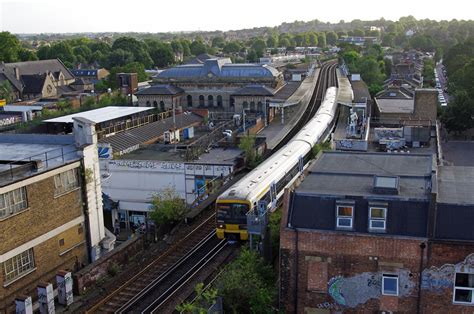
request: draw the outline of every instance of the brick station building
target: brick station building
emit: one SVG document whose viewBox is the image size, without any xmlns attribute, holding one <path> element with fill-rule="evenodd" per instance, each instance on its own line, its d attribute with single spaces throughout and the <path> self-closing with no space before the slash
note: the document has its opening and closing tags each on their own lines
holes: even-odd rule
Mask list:
<svg viewBox="0 0 474 314">
<path fill-rule="evenodd" d="M 445 167 L 435 168 L 431 155 L 370 153 L 325 152 L 310 168 L 303 182 L 292 192 L 286 192 L 282 217 L 280 248 L 280 307 L 288 313 L 373 313 L 381 311 L 411 313 L 471 313 L 474 305 L 474 227 L 474 198 L 471 193 L 474 182 L 473 168 Z"/>
</svg>

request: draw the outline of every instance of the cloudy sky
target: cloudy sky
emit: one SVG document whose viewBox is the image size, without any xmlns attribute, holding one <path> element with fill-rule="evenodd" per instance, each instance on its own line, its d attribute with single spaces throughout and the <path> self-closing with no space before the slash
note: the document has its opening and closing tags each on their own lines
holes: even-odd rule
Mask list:
<svg viewBox="0 0 474 314">
<path fill-rule="evenodd" d="M 100 32 L 105 31 L 124 32 L 128 31 L 145 32 L 163 32 L 209 30 L 227 30 L 265 26 L 276 26 L 283 22 L 291 22 L 297 20 L 309 21 L 315 19 L 327 22 L 349 21 L 355 19 L 369 20 L 382 18 L 396 20 L 401 16 L 413 15 L 418 19 L 428 18 L 437 20 L 448 19 L 474 19 L 474 11 L 470 0 L 451 0 L 442 5 L 440 1 L 429 1 L 399 0 L 393 1 L 343 0 L 334 1 L 312 0 L 285 1 L 279 0 L 235 0 L 231 1 L 205 0 L 14 0 L 0 0 L 0 30 L 15 33 L 35 33 Z M 338 3 L 336 10 L 333 6 Z"/>
</svg>

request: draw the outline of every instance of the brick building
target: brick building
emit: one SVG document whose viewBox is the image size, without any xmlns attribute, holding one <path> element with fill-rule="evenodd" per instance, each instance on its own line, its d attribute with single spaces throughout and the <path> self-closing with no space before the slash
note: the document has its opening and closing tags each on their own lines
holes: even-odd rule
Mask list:
<svg viewBox="0 0 474 314">
<path fill-rule="evenodd" d="M 102 253 L 113 248 L 113 237 L 106 237 L 103 219 L 99 169 L 96 136 L 92 133 L 93 125 L 84 119 L 78 118 L 75 122 L 76 136 L 21 134 L 0 136 L 0 216 L 0 229 L 2 230 L 0 238 L 0 311 L 11 312 L 14 308 L 14 299 L 20 295 L 32 296 L 34 302 L 38 298 L 36 288 L 40 282 L 49 282 L 56 286 L 55 275 L 61 270 L 73 272 L 100 257 Z"/>
<path fill-rule="evenodd" d="M 473 309 L 465 304 L 474 304 L 472 297 L 474 289 L 474 235 L 471 226 L 474 201 L 465 192 L 474 182 L 472 172 L 449 169 L 440 171 L 439 192 L 436 168 L 433 164 L 431 155 L 415 155 L 329 152 L 323 154 L 311 167 L 303 182 L 294 192 L 286 193 L 282 217 L 280 251 L 280 307 L 289 313 L 328 313 L 340 311 L 346 313 L 387 312 L 426 313 L 468 312 Z"/>
</svg>

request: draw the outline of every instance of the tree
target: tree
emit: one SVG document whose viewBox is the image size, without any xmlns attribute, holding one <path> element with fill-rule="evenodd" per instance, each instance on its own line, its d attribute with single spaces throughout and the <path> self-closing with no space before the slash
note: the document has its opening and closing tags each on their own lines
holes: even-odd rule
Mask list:
<svg viewBox="0 0 474 314">
<path fill-rule="evenodd" d="M 13 89 L 9 81 L 7 80 L 5 80 L 0 83 L 0 99 L 5 99 L 8 104 L 14 100 L 14 96 Z"/>
<path fill-rule="evenodd" d="M 205 44 L 200 40 L 196 40 L 191 43 L 190 48 L 191 53 L 196 56 L 207 52 L 207 48 Z"/>
<path fill-rule="evenodd" d="M 441 120 L 445 126 L 448 132 L 454 132 L 457 134 L 474 127 L 474 103 L 473 99 L 468 97 L 466 92 L 463 91 L 455 93 L 454 102 L 450 102 L 449 106 L 446 109 L 441 118 Z"/>
<path fill-rule="evenodd" d="M 265 264 L 263 260 L 256 252 L 243 249 L 235 261 L 228 265 L 217 284 L 217 288 L 224 301 L 224 306 L 225 312 L 232 313 L 274 313 L 273 307 L 276 297 L 276 292 L 274 275 L 271 266 Z"/>
<path fill-rule="evenodd" d="M 173 50 L 170 44 L 158 42 L 149 49 L 149 53 L 152 59 L 155 66 L 160 67 L 167 67 L 172 64 L 173 64 L 175 59 L 174 55 Z"/>
<path fill-rule="evenodd" d="M 274 48 L 278 46 L 278 37 L 275 35 L 269 35 L 266 42 L 267 47 L 272 48 Z"/>
<path fill-rule="evenodd" d="M 252 49 L 254 50 L 258 58 L 262 57 L 265 51 L 266 47 L 266 42 L 262 38 L 258 38 L 252 43 L 251 48 Z"/>
<path fill-rule="evenodd" d="M 247 165 L 251 167 L 255 165 L 256 160 L 255 147 L 255 141 L 256 139 L 254 135 L 247 135 L 240 138 L 240 142 L 238 147 L 243 151 L 244 151 L 245 156 Z"/>
<path fill-rule="evenodd" d="M 326 38 L 327 44 L 331 45 L 332 46 L 336 45 L 338 41 L 338 36 L 334 31 L 330 31 L 326 33 Z"/>
<path fill-rule="evenodd" d="M 223 49 L 224 52 L 227 53 L 238 53 L 242 48 L 242 46 L 236 41 L 231 41 L 227 43 L 226 44 Z"/>
<path fill-rule="evenodd" d="M 34 51 L 22 48 L 19 53 L 19 59 L 22 61 L 34 61 L 39 59 Z"/>
<path fill-rule="evenodd" d="M 325 48 L 326 46 L 326 34 L 322 32 L 318 34 L 318 46 L 322 48 Z"/>
<path fill-rule="evenodd" d="M 69 68 L 73 68 L 76 60 L 73 50 L 70 44 L 66 41 L 57 42 L 52 44 L 47 51 L 47 55 L 40 55 L 40 50 L 38 50 L 38 57 L 41 59 L 54 59 L 58 58 Z"/>
<path fill-rule="evenodd" d="M 109 68 L 110 69 L 114 67 L 119 67 L 131 63 L 135 61 L 133 54 L 129 51 L 126 51 L 122 49 L 116 49 L 109 54 L 105 56 L 103 62 L 105 67 Z"/>
<path fill-rule="evenodd" d="M 113 43 L 112 48 L 113 51 L 120 49 L 132 53 L 135 62 L 138 62 L 144 65 L 145 69 L 151 67 L 153 61 L 150 56 L 146 48 L 147 48 L 144 42 L 139 41 L 134 38 L 130 37 L 120 37 Z"/>
<path fill-rule="evenodd" d="M 308 38 L 309 44 L 311 47 L 316 47 L 318 44 L 318 38 L 317 33 L 313 32 L 309 32 L 308 34 Z"/>
<path fill-rule="evenodd" d="M 0 32 L 0 60 L 6 63 L 19 61 L 19 54 L 21 50 L 21 46 L 19 41 L 16 36 L 11 34 L 8 32 Z"/>
<path fill-rule="evenodd" d="M 225 40 L 223 36 L 215 36 L 217 37 L 213 37 L 211 42 L 211 46 L 215 48 L 223 48 L 225 45 Z"/>
<path fill-rule="evenodd" d="M 160 192 L 153 195 L 151 201 L 151 210 L 150 217 L 154 220 L 157 225 L 166 225 L 175 223 L 180 220 L 184 218 L 186 213 L 188 212 L 186 205 L 183 200 L 176 191 L 174 187 L 170 186 L 162 189 Z"/>
<path fill-rule="evenodd" d="M 360 37 L 364 37 L 365 35 L 365 33 L 363 29 L 357 29 L 353 30 L 353 36 Z"/>
<path fill-rule="evenodd" d="M 177 306 L 176 310 L 181 313 L 190 313 L 207 314 L 209 309 L 212 305 L 216 303 L 217 298 L 218 294 L 218 290 L 213 288 L 204 290 L 204 283 L 200 283 L 195 286 L 195 299 L 193 303 L 188 302 L 184 302 L 184 303 Z"/>
<path fill-rule="evenodd" d="M 381 71 L 381 67 L 375 58 L 371 57 L 363 57 L 360 62 L 358 68 L 359 66 L 359 71 L 363 79 L 367 85 L 377 84 L 382 85 L 384 77 Z"/>
</svg>

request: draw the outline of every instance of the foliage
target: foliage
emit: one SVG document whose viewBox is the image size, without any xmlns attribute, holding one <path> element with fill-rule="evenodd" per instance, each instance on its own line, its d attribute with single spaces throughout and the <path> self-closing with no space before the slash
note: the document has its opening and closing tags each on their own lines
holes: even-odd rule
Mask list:
<svg viewBox="0 0 474 314">
<path fill-rule="evenodd" d="M 13 89 L 9 81 L 7 80 L 3 80 L 5 81 L 0 82 L 0 99 L 5 99 L 7 103 L 9 103 L 15 100 L 14 97 Z"/>
<path fill-rule="evenodd" d="M 147 50 L 146 44 L 143 42 L 131 37 L 121 37 L 114 41 L 112 46 L 112 50 L 122 49 L 122 50 L 130 52 L 133 56 L 133 60 L 138 63 L 140 63 L 146 68 L 150 68 L 153 63 L 153 61 L 150 56 Z"/>
<path fill-rule="evenodd" d="M 21 50 L 21 46 L 19 41 L 16 36 L 11 34 L 8 32 L 0 32 L 0 61 L 4 61 L 6 63 L 19 61 L 19 54 Z"/>
<path fill-rule="evenodd" d="M 225 53 L 238 53 L 242 48 L 242 47 L 239 42 L 235 41 L 229 41 L 231 42 L 227 42 L 224 47 L 223 50 Z"/>
<path fill-rule="evenodd" d="M 191 43 L 190 48 L 191 54 L 195 55 L 196 56 L 207 52 L 207 48 L 205 44 L 200 40 L 196 40 Z"/>
<path fill-rule="evenodd" d="M 168 43 L 164 43 L 156 40 L 150 40 L 146 42 L 147 44 L 149 53 L 156 67 L 167 67 L 174 63 L 175 60 L 174 53 L 172 46 Z"/>
<path fill-rule="evenodd" d="M 281 211 L 281 207 L 278 207 L 274 212 L 270 214 L 269 219 L 269 225 L 271 242 L 273 255 L 278 255 L 279 249 L 280 237 L 280 233 Z"/>
<path fill-rule="evenodd" d="M 217 286 L 219 293 L 223 298 L 225 311 L 231 313 L 273 313 L 272 306 L 274 305 L 276 297 L 276 288 L 274 274 L 271 266 L 265 264 L 262 258 L 256 252 L 245 249 L 239 254 L 236 260 L 227 266 L 224 273 L 218 281 Z"/>
<path fill-rule="evenodd" d="M 434 73 L 435 65 L 433 59 L 427 58 L 426 57 L 423 61 L 424 63 L 423 72 L 422 74 L 424 83 L 424 87 L 430 87 L 428 86 L 434 87 L 435 85 L 435 78 Z"/>
<path fill-rule="evenodd" d="M 252 167 L 255 165 L 256 160 L 255 145 L 255 141 L 256 139 L 254 135 L 247 135 L 240 138 L 240 142 L 238 147 L 244 152 L 247 165 L 247 166 Z"/>
<path fill-rule="evenodd" d="M 185 302 L 177 306 L 176 310 L 181 313 L 186 313 L 207 314 L 208 310 L 214 303 L 215 305 L 218 293 L 218 289 L 210 289 L 204 290 L 204 283 L 198 283 L 195 287 L 196 298 L 194 303 Z"/>
<path fill-rule="evenodd" d="M 107 79 L 108 83 L 108 86 L 112 88 L 116 88 L 117 86 L 117 74 L 120 73 L 137 73 L 137 78 L 139 82 L 142 82 L 148 80 L 148 76 L 145 71 L 144 65 L 140 63 L 136 62 L 132 62 L 122 66 L 118 66 L 114 67 L 110 70 L 110 73 Z"/>
<path fill-rule="evenodd" d="M 318 153 L 322 151 L 326 151 L 331 150 L 331 143 L 329 142 L 322 142 L 324 143 L 316 144 L 312 149 L 312 156 L 313 158 L 317 156 Z"/>
<path fill-rule="evenodd" d="M 152 211 L 150 215 L 157 225 L 165 225 L 174 223 L 184 218 L 188 210 L 184 201 L 176 191 L 174 187 L 169 186 L 164 188 L 159 192 L 154 195 L 151 200 L 151 205 Z"/>
</svg>

